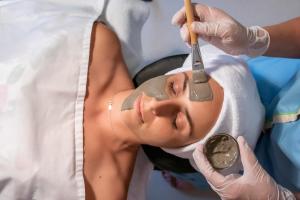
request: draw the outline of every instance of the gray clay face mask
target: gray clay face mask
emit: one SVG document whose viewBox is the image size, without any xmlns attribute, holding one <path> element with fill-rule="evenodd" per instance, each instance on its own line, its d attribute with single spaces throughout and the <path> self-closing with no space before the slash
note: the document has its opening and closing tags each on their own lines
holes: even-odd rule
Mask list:
<svg viewBox="0 0 300 200">
<path fill-rule="evenodd" d="M 189 99 L 192 101 L 200 101 L 198 102 L 205 101 L 209 101 L 213 99 L 213 94 L 210 85 L 209 86 L 208 82 L 200 83 L 195 83 L 191 80 L 189 80 Z"/>
<path fill-rule="evenodd" d="M 124 101 L 121 108 L 121 111 L 133 109 L 133 105 L 136 98 L 144 92 L 147 96 L 154 97 L 158 100 L 164 100 L 169 98 L 165 91 L 166 83 L 169 76 L 165 75 L 167 76 L 160 76 L 150 79 L 146 81 L 133 91 Z"/>
<path fill-rule="evenodd" d="M 147 96 L 156 98 L 157 101 L 169 99 L 169 97 L 165 90 L 166 90 L 166 86 L 168 78 L 174 75 L 163 75 L 148 80 L 142 84 L 131 93 L 124 101 L 121 108 L 121 111 L 133 109 L 134 101 L 135 103 L 136 98 L 144 92 Z M 189 87 L 189 99 L 192 101 L 207 101 L 212 99 L 212 94 L 211 89 L 208 83 L 201 83 L 195 84 L 191 81 L 190 80 L 188 81 Z"/>
</svg>

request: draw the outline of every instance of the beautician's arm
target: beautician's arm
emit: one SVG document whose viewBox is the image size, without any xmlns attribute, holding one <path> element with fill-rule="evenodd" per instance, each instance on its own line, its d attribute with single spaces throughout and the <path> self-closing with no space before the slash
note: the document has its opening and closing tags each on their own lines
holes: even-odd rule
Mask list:
<svg viewBox="0 0 300 200">
<path fill-rule="evenodd" d="M 195 20 L 190 27 L 191 31 L 197 33 L 199 37 L 226 52 L 226 53 L 234 55 L 245 54 L 253 57 L 262 55 L 286 57 L 296 57 L 300 58 L 300 17 L 288 21 L 283 23 L 262 28 L 258 26 L 245 27 L 221 9 L 216 8 L 201 4 L 194 4 L 194 10 Z M 183 8 L 173 16 L 172 23 L 176 25 L 180 26 L 180 34 L 184 41 L 189 43 L 189 37 L 190 39 L 188 28 L 186 22 L 185 9 Z"/>
<path fill-rule="evenodd" d="M 293 19 L 286 22 L 271 26 L 263 27 L 269 32 L 270 38 L 270 44 L 268 49 L 265 54 L 265 55 L 269 56 L 288 57 L 300 58 L 300 17 Z"/>
</svg>

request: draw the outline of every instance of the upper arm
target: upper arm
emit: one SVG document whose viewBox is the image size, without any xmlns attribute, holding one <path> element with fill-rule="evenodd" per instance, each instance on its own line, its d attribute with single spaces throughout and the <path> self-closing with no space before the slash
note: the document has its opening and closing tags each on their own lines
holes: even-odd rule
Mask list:
<svg viewBox="0 0 300 200">
<path fill-rule="evenodd" d="M 89 66 L 88 78 L 89 84 L 96 92 L 103 93 L 104 89 L 108 90 L 116 89 L 116 84 L 119 90 L 124 87 L 132 87 L 132 82 L 128 72 L 128 70 L 122 55 L 121 45 L 117 36 L 114 32 L 105 25 L 100 23 L 93 24 L 94 25 L 91 37 L 90 55 Z"/>
<path fill-rule="evenodd" d="M 265 27 L 268 32 L 269 32 L 270 36 L 270 45 L 268 50 L 265 54 L 270 56 L 289 57 L 295 57 L 300 58 L 300 17 L 298 17 L 282 23 L 266 27 Z"/>
<path fill-rule="evenodd" d="M 100 63 L 106 61 L 120 60 L 122 57 L 121 46 L 118 38 L 116 34 L 105 25 L 101 23 L 98 23 L 94 25 L 91 37 L 90 58 L 90 65 L 94 62 L 96 62 Z"/>
</svg>

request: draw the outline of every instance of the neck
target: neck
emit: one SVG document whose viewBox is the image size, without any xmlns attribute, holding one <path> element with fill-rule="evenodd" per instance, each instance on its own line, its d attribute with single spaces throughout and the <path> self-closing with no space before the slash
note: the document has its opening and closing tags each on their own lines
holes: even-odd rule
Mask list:
<svg viewBox="0 0 300 200">
<path fill-rule="evenodd" d="M 128 90 L 123 92 L 122 92 L 115 95 L 110 99 L 108 100 L 107 107 L 107 116 L 109 126 L 114 137 L 118 139 L 118 144 L 121 149 L 133 149 L 140 145 L 138 139 L 135 135 L 127 126 L 124 122 L 124 118 L 122 117 L 122 113 L 121 109 L 123 100 L 132 92 L 132 90 Z"/>
<path fill-rule="evenodd" d="M 134 140 L 131 133 L 127 127 L 125 127 L 121 120 L 117 118 L 118 116 L 118 104 L 114 97 L 112 100 L 112 109 L 108 110 L 110 98 L 108 98 L 98 104 L 104 105 L 95 110 L 95 106 L 92 106 L 94 115 L 91 115 L 91 118 L 85 118 L 85 141 L 84 139 L 85 149 L 84 169 L 86 185 L 86 193 L 87 199 L 97 199 L 98 194 L 102 199 L 122 199 L 126 196 L 132 174 L 139 145 Z"/>
</svg>

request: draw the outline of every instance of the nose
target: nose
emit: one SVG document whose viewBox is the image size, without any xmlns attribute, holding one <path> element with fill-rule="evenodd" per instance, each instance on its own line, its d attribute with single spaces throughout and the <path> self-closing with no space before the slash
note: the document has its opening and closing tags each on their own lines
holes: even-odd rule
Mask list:
<svg viewBox="0 0 300 200">
<path fill-rule="evenodd" d="M 162 100 L 158 100 L 154 98 L 153 97 L 149 103 L 149 107 L 152 113 L 157 116 L 172 116 L 176 114 L 180 111 L 180 103 L 173 99 Z"/>
</svg>

